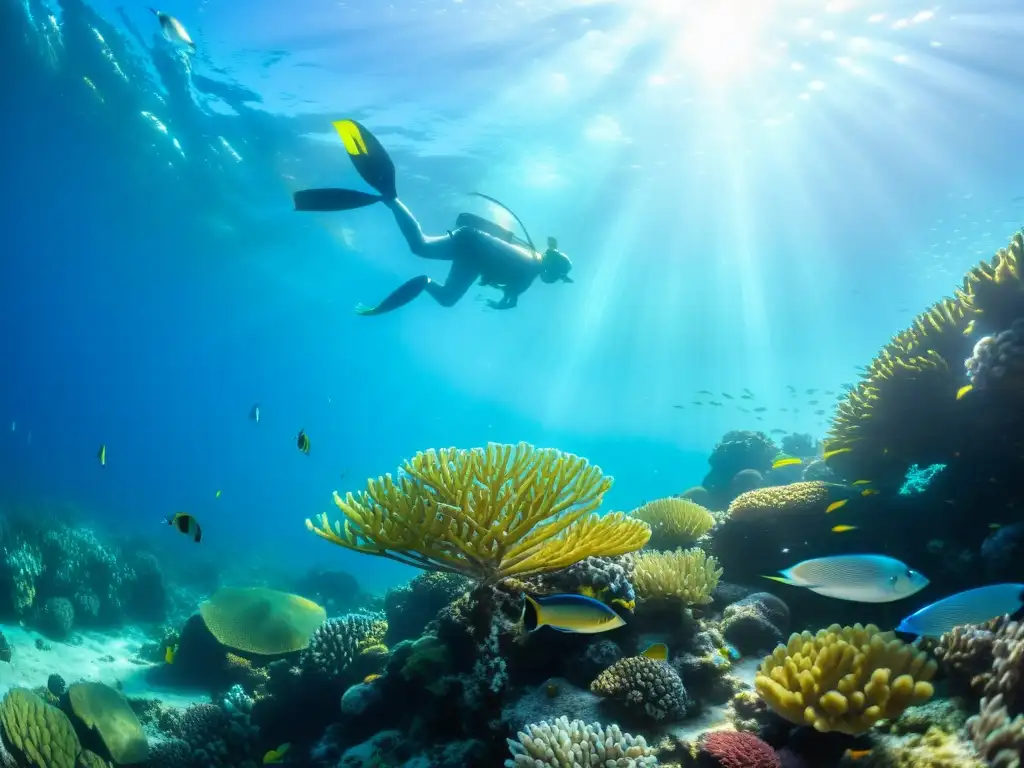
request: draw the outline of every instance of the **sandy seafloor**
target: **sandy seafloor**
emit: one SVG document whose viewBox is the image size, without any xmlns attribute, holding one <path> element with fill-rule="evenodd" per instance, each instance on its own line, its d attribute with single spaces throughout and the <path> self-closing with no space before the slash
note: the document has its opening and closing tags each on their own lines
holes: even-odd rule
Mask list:
<svg viewBox="0 0 1024 768">
<path fill-rule="evenodd" d="M 120 689 L 126 696 L 148 699 L 159 699 L 165 706 L 186 707 L 193 703 L 210 700 L 206 693 L 178 687 L 170 688 L 152 684 L 147 678 L 147 671 L 155 665 L 137 658 L 141 647 L 153 640 L 139 630 L 128 627 L 109 633 L 89 631 L 76 632 L 68 642 L 57 641 L 18 625 L 2 624 L 0 629 L 13 649 L 12 663 L 0 662 L 0 697 L 13 687 L 33 688 L 46 685 L 49 674 L 59 674 L 68 684 L 80 681 L 101 682 Z M 36 640 L 41 640 L 49 650 L 37 648 Z"/>
</svg>

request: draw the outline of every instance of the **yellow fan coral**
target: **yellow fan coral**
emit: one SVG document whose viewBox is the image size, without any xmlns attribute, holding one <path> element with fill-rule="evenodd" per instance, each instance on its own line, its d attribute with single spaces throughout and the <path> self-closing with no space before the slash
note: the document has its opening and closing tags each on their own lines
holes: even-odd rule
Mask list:
<svg viewBox="0 0 1024 768">
<path fill-rule="evenodd" d="M 648 546 L 654 549 L 671 549 L 692 544 L 706 534 L 713 527 L 715 520 L 709 511 L 699 504 L 684 498 L 673 497 L 660 499 L 647 503 L 632 511 L 632 516 L 645 522 L 651 527 L 652 533 Z"/>
<path fill-rule="evenodd" d="M 620 513 L 599 516 L 594 513 L 613 480 L 582 458 L 552 449 L 539 449 L 522 442 L 518 446 L 490 444 L 485 448 L 465 450 L 453 448 L 421 452 L 405 463 L 396 481 L 389 475 L 368 482 L 365 492 L 333 497 L 344 518 L 332 525 L 325 513 L 315 523 L 307 519 L 307 528 L 330 542 L 361 553 L 387 557 L 422 569 L 458 573 L 486 582 L 562 569 L 589 556 L 613 556 L 641 549 L 651 536 L 648 524 Z"/>
<path fill-rule="evenodd" d="M 864 733 L 880 720 L 898 717 L 908 706 L 924 702 L 932 696 L 933 688 L 929 681 L 936 672 L 936 665 L 926 654 L 899 640 L 890 632 L 881 632 L 876 626 L 855 624 L 852 628 L 833 625 L 814 634 L 807 632 L 792 635 L 787 645 L 780 645 L 763 661 L 755 680 L 755 688 L 771 709 L 792 723 L 811 726 L 822 732 L 834 731 L 849 734 Z"/>
<path fill-rule="evenodd" d="M 645 552 L 638 555 L 635 561 L 634 587 L 638 598 L 642 600 L 653 600 L 675 598 L 683 600 L 686 604 L 697 605 L 709 603 L 714 590 L 723 572 L 714 557 L 708 557 L 699 547 L 688 550 L 677 550 L 670 552 Z"/>
</svg>

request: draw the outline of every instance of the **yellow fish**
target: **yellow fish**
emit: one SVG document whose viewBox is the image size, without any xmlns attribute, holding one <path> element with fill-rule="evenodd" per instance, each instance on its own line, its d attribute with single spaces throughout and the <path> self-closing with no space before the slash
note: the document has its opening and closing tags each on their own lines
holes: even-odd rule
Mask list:
<svg viewBox="0 0 1024 768">
<path fill-rule="evenodd" d="M 104 444 L 100 446 L 97 455 L 97 457 L 101 466 L 105 466 L 106 460 L 106 445 Z"/>
<path fill-rule="evenodd" d="M 866 497 L 879 494 L 879 490 L 868 488 L 861 491 L 861 495 Z"/>
<path fill-rule="evenodd" d="M 290 743 L 286 743 L 281 745 L 276 749 L 269 750 L 263 757 L 263 764 L 281 764 L 285 755 L 286 755 L 290 748 Z"/>
<path fill-rule="evenodd" d="M 176 645 L 172 647 L 168 646 L 165 650 L 164 660 L 168 664 L 173 664 L 175 660 L 178 646 Z"/>
<path fill-rule="evenodd" d="M 868 485 L 872 483 L 872 481 L 868 480 L 857 480 L 852 483 L 852 485 Z"/>
<path fill-rule="evenodd" d="M 668 657 L 668 647 L 663 643 L 655 643 L 650 646 L 639 655 L 653 660 L 662 661 L 667 661 Z"/>
<path fill-rule="evenodd" d="M 969 384 L 958 389 L 956 396 L 956 400 L 960 400 L 962 398 L 967 394 L 973 390 L 973 385 Z"/>
<path fill-rule="evenodd" d="M 823 455 L 823 459 L 827 461 L 827 460 L 836 455 L 845 453 L 852 452 L 852 448 L 841 448 L 836 450 L 826 451 Z"/>
<path fill-rule="evenodd" d="M 590 634 L 604 632 L 623 626 L 626 622 L 612 608 L 598 600 L 583 595 L 567 593 L 533 598 L 529 595 L 524 594 L 525 601 L 523 619 L 526 630 L 532 632 L 546 625 L 563 632 Z"/>
<path fill-rule="evenodd" d="M 774 461 L 772 465 L 772 469 L 777 469 L 782 467 L 802 464 L 802 460 L 795 457 L 784 457 Z"/>
<path fill-rule="evenodd" d="M 856 530 L 858 526 L 846 525 L 837 525 L 832 528 L 832 532 L 839 533 L 846 532 Z"/>
<path fill-rule="evenodd" d="M 829 504 L 825 511 L 827 515 L 828 514 L 837 510 L 843 507 L 848 503 L 848 499 L 844 499 L 842 500 L 836 501 Z"/>
</svg>

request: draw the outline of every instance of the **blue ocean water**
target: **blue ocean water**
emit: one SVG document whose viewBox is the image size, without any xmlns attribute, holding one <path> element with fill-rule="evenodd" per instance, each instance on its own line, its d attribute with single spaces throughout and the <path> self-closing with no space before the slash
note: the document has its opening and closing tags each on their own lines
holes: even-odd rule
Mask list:
<svg viewBox="0 0 1024 768">
<path fill-rule="evenodd" d="M 204 526 L 204 550 L 230 558 L 265 556 L 303 568 L 318 561 L 353 570 L 370 589 L 409 577 L 398 565 L 344 553 L 309 536 L 302 519 L 330 508 L 332 490 L 355 490 L 421 449 L 523 440 L 583 455 L 617 478 L 607 504 L 621 510 L 699 483 L 710 448 L 728 429 L 759 428 L 823 434 L 830 412 L 787 411 L 789 387 L 838 391 L 915 312 L 952 288 L 967 267 L 992 254 L 1021 223 L 1018 95 L 1024 10 L 1014 2 L 687 2 L 657 0 L 508 2 L 175 2 L 165 8 L 193 34 L 195 54 L 173 48 L 144 4 L 2 0 L 2 178 L 4 187 L 0 375 L 0 496 L 22 510 L 72 506 L 114 530 L 159 537 L 188 557 L 194 548 L 160 524 L 174 510 L 194 513 Z M 510 313 L 486 308 L 492 289 L 474 288 L 458 306 L 444 310 L 425 297 L 391 316 L 361 318 L 352 312 L 420 272 L 442 279 L 446 268 L 412 256 L 381 206 L 338 215 L 294 213 L 290 192 L 310 186 L 360 186 L 331 123 L 347 116 L 370 127 L 396 160 L 400 195 L 430 234 L 444 232 L 462 210 L 486 211 L 466 193 L 482 190 L 512 207 L 539 242 L 551 234 L 574 260 L 574 285 L 534 285 Z M 727 399 L 712 407 L 697 390 L 737 394 L 747 386 L 771 412 L 762 424 Z M 300 428 L 312 439 L 308 457 L 294 447 Z M 258 427 L 246 417 L 257 401 L 263 415 Z"/>
</svg>

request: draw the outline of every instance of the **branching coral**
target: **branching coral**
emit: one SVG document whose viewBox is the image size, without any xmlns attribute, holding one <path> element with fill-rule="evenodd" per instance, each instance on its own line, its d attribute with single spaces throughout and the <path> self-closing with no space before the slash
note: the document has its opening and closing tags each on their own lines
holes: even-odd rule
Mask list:
<svg viewBox="0 0 1024 768">
<path fill-rule="evenodd" d="M 677 550 L 670 552 L 643 552 L 635 558 L 635 589 L 639 600 L 657 600 L 675 598 L 692 605 L 701 605 L 709 603 L 713 592 L 723 572 L 714 556 L 707 556 L 699 547 L 688 550 Z"/>
<path fill-rule="evenodd" d="M 982 756 L 992 768 L 1018 768 L 1024 760 L 1024 716 L 1019 715 L 1011 720 L 1001 698 L 997 695 L 991 699 L 982 699 L 979 715 L 968 720 L 967 728 L 978 754 Z"/>
<path fill-rule="evenodd" d="M 736 520 L 748 520 L 778 515 L 823 514 L 830 503 L 850 495 L 850 490 L 840 485 L 816 481 L 806 481 L 787 485 L 756 489 L 742 494 L 733 500 L 729 506 L 729 518 Z"/>
<path fill-rule="evenodd" d="M 507 739 L 513 758 L 505 761 L 506 768 L 536 768 L 550 766 L 557 768 L 575 768 L 579 766 L 620 766 L 624 768 L 656 768 L 658 762 L 643 738 L 624 734 L 616 724 L 606 728 L 597 723 L 587 725 L 581 720 L 568 721 L 567 717 L 558 717 L 550 724 L 546 721 L 528 726 L 517 734 L 518 740 Z"/>
<path fill-rule="evenodd" d="M 332 526 L 326 514 L 306 527 L 329 542 L 358 552 L 391 558 L 423 569 L 461 573 L 487 583 L 511 576 L 524 577 L 566 567 L 590 555 L 610 556 L 635 551 L 646 544 L 651 532 L 646 523 L 617 513 L 600 516 L 593 514 L 613 481 L 585 459 L 551 449 L 539 449 L 522 442 L 517 446 L 492 444 L 472 450 L 445 449 L 422 452 L 406 462 L 396 481 L 389 475 L 370 481 L 365 491 L 343 498 L 335 492 L 334 501 L 344 518 Z"/>
<path fill-rule="evenodd" d="M 708 510 L 693 501 L 681 498 L 665 498 L 649 502 L 634 510 L 632 516 L 644 521 L 650 526 L 652 533 L 648 546 L 652 549 L 662 550 L 691 545 L 712 529 L 715 519 Z"/>
<path fill-rule="evenodd" d="M 932 697 L 933 689 L 929 681 L 936 671 L 936 664 L 924 653 L 869 624 L 865 627 L 858 624 L 851 627 L 831 626 L 812 635 L 809 631 L 792 635 L 787 645 L 780 645 L 763 662 L 755 680 L 756 689 L 772 710 L 789 721 L 799 725 L 813 725 L 816 730 L 856 734 L 866 732 L 880 719 L 896 717 L 909 706 L 923 702 Z"/>
<path fill-rule="evenodd" d="M 628 710 L 644 714 L 657 721 L 680 718 L 685 715 L 687 706 L 687 695 L 681 679 L 675 669 L 666 662 L 656 660 L 643 656 L 636 656 L 620 660 L 604 671 L 591 684 L 590 691 L 619 702 Z"/>
</svg>

